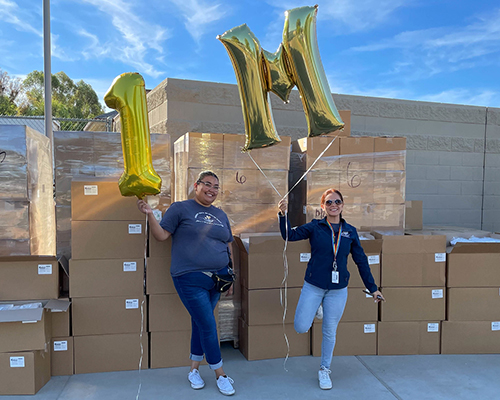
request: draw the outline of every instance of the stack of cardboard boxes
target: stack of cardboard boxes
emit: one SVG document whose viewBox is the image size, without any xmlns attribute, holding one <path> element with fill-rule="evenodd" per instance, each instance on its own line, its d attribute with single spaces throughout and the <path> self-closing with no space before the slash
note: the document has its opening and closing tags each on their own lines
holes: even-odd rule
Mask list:
<svg viewBox="0 0 500 400">
<path fill-rule="evenodd" d="M 148 340 L 146 332 L 147 305 L 144 294 L 144 261 L 146 244 L 145 227 L 145 216 L 137 209 L 135 197 L 121 197 L 116 181 L 74 181 L 71 186 L 72 209 L 71 236 L 72 257 L 70 261 L 70 296 L 72 300 L 72 327 L 74 339 L 74 373 L 81 373 L 130 370 L 137 369 L 142 355 L 142 366 L 148 366 Z"/>
<path fill-rule="evenodd" d="M 442 343 L 442 354 L 467 354 L 500 353 L 500 243 L 457 243 L 448 255 L 447 276 L 447 320 L 443 322 Z"/>
<path fill-rule="evenodd" d="M 445 279 L 446 265 L 446 237 L 442 235 L 385 235 L 375 232 L 376 237 L 382 239 L 381 288 L 387 301 L 380 304 L 380 321 L 378 325 L 378 354 L 383 355 L 406 354 L 440 354 L 441 321 L 445 320 L 446 298 L 446 283 Z"/>
<path fill-rule="evenodd" d="M 299 185 L 291 200 L 296 204 L 306 204 L 305 210 L 291 208 L 292 224 L 298 225 L 316 218 L 324 218 L 324 213 L 320 206 L 320 198 L 325 189 L 336 188 L 341 192 L 345 201 L 343 216 L 361 231 L 370 231 L 374 229 L 389 229 L 402 231 L 404 227 L 405 195 L 406 179 L 405 175 L 406 139 L 401 137 L 351 137 L 349 131 L 343 131 L 335 140 L 335 133 L 327 136 L 300 139 L 292 144 L 292 179 L 298 180 L 303 173 L 311 168 L 304 183 Z M 343 118 L 350 121 L 350 113 L 346 113 Z"/>
<path fill-rule="evenodd" d="M 293 322 L 307 263 L 310 258 L 310 247 L 308 241 L 292 242 L 287 243 L 287 289 L 283 284 L 285 274 L 283 254 L 284 242 L 280 235 L 272 234 L 246 234 L 236 238 L 240 251 L 240 264 L 241 272 L 239 278 L 242 292 L 241 309 L 241 317 L 239 321 L 239 334 L 240 350 L 248 360 L 268 359 L 289 356 L 310 355 L 310 333 L 299 335 L 295 332 Z M 285 334 L 288 340 L 289 349 L 285 340 Z"/>
<path fill-rule="evenodd" d="M 23 255 L 56 255 L 56 231 L 53 192 L 53 179 L 50 140 L 40 133 L 26 126 L 16 125 L 0 125 L 0 256 Z"/>
<path fill-rule="evenodd" d="M 57 260 L 52 256 L 45 257 L 41 256 L 3 257 L 0 262 L 0 395 L 7 395 L 34 394 L 47 383 L 51 375 L 51 339 L 61 332 L 61 319 L 68 315 L 69 302 L 56 300 L 59 295 L 59 265 Z M 56 318 L 55 311 L 60 311 Z"/>
</svg>

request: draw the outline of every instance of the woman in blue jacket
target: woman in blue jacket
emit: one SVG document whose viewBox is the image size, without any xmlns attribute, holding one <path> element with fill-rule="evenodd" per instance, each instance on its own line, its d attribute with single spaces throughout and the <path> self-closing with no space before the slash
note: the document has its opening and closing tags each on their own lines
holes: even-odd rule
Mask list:
<svg viewBox="0 0 500 400">
<path fill-rule="evenodd" d="M 291 229 L 286 215 L 287 205 L 286 200 L 281 200 L 278 205 L 280 210 L 279 214 L 280 228 L 283 239 L 293 241 L 309 239 L 311 247 L 311 257 L 306 270 L 305 279 L 297 307 L 294 321 L 295 329 L 298 333 L 305 333 L 310 329 L 319 306 L 323 304 L 323 309 L 321 365 L 318 374 L 320 389 L 331 389 L 330 368 L 335 343 L 337 326 L 343 314 L 347 298 L 347 288 L 350 274 L 347 268 L 348 255 L 351 254 L 365 286 L 376 302 L 384 299 L 376 285 L 370 270 L 367 258 L 361 246 L 357 231 L 342 218 L 343 202 L 343 195 L 337 189 L 328 189 L 321 197 L 321 207 L 327 215 L 322 220 L 314 219 L 310 222 L 298 227 Z"/>
</svg>

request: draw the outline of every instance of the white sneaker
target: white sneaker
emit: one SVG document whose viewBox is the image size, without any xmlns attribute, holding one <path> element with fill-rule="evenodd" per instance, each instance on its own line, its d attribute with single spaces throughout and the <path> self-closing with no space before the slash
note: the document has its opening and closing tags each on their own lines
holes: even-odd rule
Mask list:
<svg viewBox="0 0 500 400">
<path fill-rule="evenodd" d="M 324 368 L 326 367 L 321 367 L 321 368 L 318 373 L 319 383 L 320 388 L 324 390 L 327 390 L 332 388 L 332 383 L 330 378 L 331 370 Z"/>
<path fill-rule="evenodd" d="M 217 380 L 217 385 L 219 390 L 222 394 L 227 396 L 232 395 L 236 392 L 232 385 L 235 381 L 233 379 L 227 376 L 222 376 L 221 374 Z"/>
<path fill-rule="evenodd" d="M 198 369 L 194 369 L 188 373 L 188 379 L 190 383 L 192 388 L 196 390 L 201 389 L 205 386 L 205 382 L 204 381 L 201 377 L 199 373 Z"/>
</svg>

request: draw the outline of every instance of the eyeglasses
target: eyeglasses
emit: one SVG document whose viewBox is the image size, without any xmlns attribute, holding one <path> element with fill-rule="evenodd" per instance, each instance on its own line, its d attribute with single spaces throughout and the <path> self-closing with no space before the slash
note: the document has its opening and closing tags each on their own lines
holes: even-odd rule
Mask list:
<svg viewBox="0 0 500 400">
<path fill-rule="evenodd" d="M 219 191 L 220 187 L 217 185 L 213 185 L 209 182 L 201 181 L 201 180 L 197 182 L 200 183 L 204 184 L 207 189 L 212 189 L 216 191 Z"/>
<path fill-rule="evenodd" d="M 337 199 L 333 200 L 329 200 L 325 201 L 325 203 L 327 206 L 331 206 L 333 203 L 338 206 L 339 204 L 340 206 L 343 202 L 341 201 L 343 200 Z"/>
</svg>

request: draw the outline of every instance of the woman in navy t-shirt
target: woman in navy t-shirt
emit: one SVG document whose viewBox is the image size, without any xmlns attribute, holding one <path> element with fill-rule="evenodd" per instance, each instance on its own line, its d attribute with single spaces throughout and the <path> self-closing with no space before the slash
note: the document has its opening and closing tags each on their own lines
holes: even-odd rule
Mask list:
<svg viewBox="0 0 500 400">
<path fill-rule="evenodd" d="M 195 195 L 193 199 L 173 203 L 165 213 L 160 224 L 154 217 L 149 219 L 151 233 L 157 241 L 165 241 L 172 235 L 172 258 L 170 271 L 178 294 L 191 316 L 192 324 L 191 347 L 191 367 L 188 378 L 193 389 L 202 389 L 205 384 L 199 373 L 199 366 L 205 355 L 210 368 L 215 371 L 217 383 L 220 392 L 225 395 L 234 395 L 233 380 L 226 375 L 223 369 L 214 311 L 220 296 L 209 273 L 226 273 L 230 259 L 229 243 L 233 240 L 231 229 L 227 216 L 222 210 L 212 205 L 219 194 L 219 178 L 212 171 L 203 171 L 194 184 Z M 138 207 L 143 213 L 153 215 L 150 207 L 144 200 L 137 200 Z"/>
</svg>

